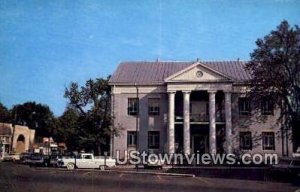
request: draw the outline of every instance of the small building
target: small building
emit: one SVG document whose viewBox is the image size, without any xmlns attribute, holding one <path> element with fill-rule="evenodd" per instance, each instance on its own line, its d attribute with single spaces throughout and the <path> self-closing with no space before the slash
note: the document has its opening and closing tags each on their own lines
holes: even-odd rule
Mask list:
<svg viewBox="0 0 300 192">
<path fill-rule="evenodd" d="M 32 148 L 35 153 L 40 153 L 45 155 L 49 155 L 53 154 L 60 153 L 66 149 L 64 143 L 56 143 L 53 139 L 52 137 L 43 137 L 42 140 L 43 141 L 39 143 L 37 142 L 35 143 Z"/>
<path fill-rule="evenodd" d="M 14 132 L 12 151 L 14 153 L 20 153 L 24 152 L 29 151 L 29 150 L 34 142 L 35 134 L 35 130 L 31 129 L 30 130 L 27 126 L 15 125 L 15 134 Z M 4 123 L 0 123 L 0 141 L 2 144 L 1 153 L 1 157 L 5 154 L 9 153 L 13 131 L 13 127 L 12 124 Z"/>
</svg>

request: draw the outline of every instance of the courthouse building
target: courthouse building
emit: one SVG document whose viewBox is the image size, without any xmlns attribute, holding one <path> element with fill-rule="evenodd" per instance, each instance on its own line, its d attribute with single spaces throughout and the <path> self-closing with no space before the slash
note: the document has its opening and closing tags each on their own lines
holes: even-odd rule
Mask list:
<svg viewBox="0 0 300 192">
<path fill-rule="evenodd" d="M 137 149 L 143 151 L 169 153 L 182 153 L 189 154 L 198 152 L 203 153 L 276 153 L 280 156 L 292 155 L 292 144 L 290 140 L 286 139 L 285 132 L 281 131 L 281 125 L 277 121 L 280 112 L 270 99 L 262 99 L 260 111 L 253 111 L 252 104 L 246 94 L 247 90 L 247 83 L 251 76 L 245 69 L 245 62 L 239 61 L 220 61 L 168 62 L 157 61 L 153 62 L 121 62 L 109 81 L 112 91 L 112 112 L 115 118 L 113 124 L 123 127 L 121 133 L 112 139 L 112 152 L 115 157 L 117 150 L 121 151 Z M 260 122 L 256 117 L 259 112 L 266 119 Z"/>
</svg>

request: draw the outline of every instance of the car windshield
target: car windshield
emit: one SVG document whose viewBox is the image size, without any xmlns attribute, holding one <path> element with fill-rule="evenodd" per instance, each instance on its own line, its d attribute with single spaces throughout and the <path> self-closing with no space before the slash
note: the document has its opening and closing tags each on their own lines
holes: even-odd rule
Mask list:
<svg viewBox="0 0 300 192">
<path fill-rule="evenodd" d="M 42 157 L 42 154 L 36 153 L 38 154 L 32 154 L 31 157 Z"/>
<path fill-rule="evenodd" d="M 293 163 L 294 166 L 300 166 L 300 160 L 294 160 Z"/>
<path fill-rule="evenodd" d="M 285 160 L 281 160 L 280 159 L 279 164 L 284 165 L 290 165 L 291 161 L 292 160 L 283 159 Z"/>
</svg>

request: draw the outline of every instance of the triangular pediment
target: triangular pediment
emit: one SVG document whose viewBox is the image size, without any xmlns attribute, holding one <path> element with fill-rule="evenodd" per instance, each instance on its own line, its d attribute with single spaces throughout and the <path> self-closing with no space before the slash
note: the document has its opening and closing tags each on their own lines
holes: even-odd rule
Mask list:
<svg viewBox="0 0 300 192">
<path fill-rule="evenodd" d="M 225 75 L 220 72 L 213 69 L 200 63 L 195 63 L 195 64 L 188 67 L 172 75 L 165 79 L 165 82 L 211 82 L 228 81 L 232 80 L 231 78 Z"/>
</svg>

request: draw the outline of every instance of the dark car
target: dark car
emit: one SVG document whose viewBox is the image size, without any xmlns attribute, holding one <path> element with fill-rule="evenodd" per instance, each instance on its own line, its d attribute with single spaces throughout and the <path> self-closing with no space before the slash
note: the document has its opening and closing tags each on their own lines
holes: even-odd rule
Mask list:
<svg viewBox="0 0 300 192">
<path fill-rule="evenodd" d="M 31 155 L 29 161 L 28 159 L 28 164 L 31 166 L 49 166 L 49 162 L 47 158 L 48 157 L 46 157 L 42 154 L 38 153 L 34 153 L 32 154 Z"/>
<path fill-rule="evenodd" d="M 20 156 L 20 163 L 24 164 L 28 164 L 30 160 L 30 158 L 32 154 L 33 153 L 27 152 L 23 152 L 25 153 L 21 153 Z"/>
<path fill-rule="evenodd" d="M 300 174 L 300 158 L 284 158 L 280 159 L 278 164 L 272 165 L 271 170 L 273 173 L 277 173 L 288 174 L 296 175 L 296 176 Z"/>
<path fill-rule="evenodd" d="M 50 162 L 49 166 L 54 167 L 58 167 L 58 159 L 62 158 L 61 157 L 61 155 L 57 154 L 52 154 L 50 157 L 49 163 Z"/>
</svg>

